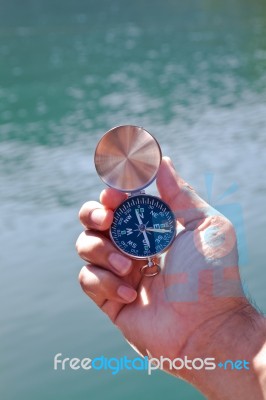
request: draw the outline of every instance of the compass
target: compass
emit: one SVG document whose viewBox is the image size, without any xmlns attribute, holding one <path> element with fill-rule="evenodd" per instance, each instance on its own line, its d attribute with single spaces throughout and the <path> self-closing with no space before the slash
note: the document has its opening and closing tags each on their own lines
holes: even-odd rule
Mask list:
<svg viewBox="0 0 266 400">
<path fill-rule="evenodd" d="M 130 125 L 114 127 L 102 137 L 95 150 L 95 166 L 98 174 L 105 184 L 128 194 L 128 198 L 119 205 L 114 212 L 113 222 L 110 228 L 110 237 L 116 247 L 123 253 L 135 259 L 146 259 L 148 263 L 141 268 L 141 273 L 146 276 L 154 276 L 160 272 L 160 267 L 157 261 L 158 257 L 171 245 L 176 235 L 176 220 L 174 214 L 168 205 L 158 197 L 146 194 L 144 190 L 156 177 L 161 161 L 162 156 L 159 144 L 151 134 L 141 127 Z"/>
</svg>

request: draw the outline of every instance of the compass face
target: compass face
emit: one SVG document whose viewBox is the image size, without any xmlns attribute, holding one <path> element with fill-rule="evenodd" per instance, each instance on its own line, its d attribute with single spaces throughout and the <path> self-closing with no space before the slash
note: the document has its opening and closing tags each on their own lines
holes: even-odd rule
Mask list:
<svg viewBox="0 0 266 400">
<path fill-rule="evenodd" d="M 175 237 L 176 233 L 176 221 L 173 213 L 167 204 L 157 197 L 143 194 L 130 197 L 118 206 L 114 213 L 114 219 L 110 229 L 111 238 L 116 246 L 123 252 L 134 258 L 146 258 L 163 252 L 171 244 Z"/>
</svg>

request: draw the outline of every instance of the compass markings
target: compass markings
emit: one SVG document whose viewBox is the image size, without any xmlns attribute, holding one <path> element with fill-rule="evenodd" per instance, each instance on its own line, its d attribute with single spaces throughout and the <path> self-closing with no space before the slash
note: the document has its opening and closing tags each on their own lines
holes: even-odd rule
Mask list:
<svg viewBox="0 0 266 400">
<path fill-rule="evenodd" d="M 154 255 L 163 251 L 170 244 L 174 237 L 175 229 L 175 223 L 173 214 L 167 205 L 158 198 L 147 195 L 137 195 L 133 198 L 129 198 L 122 204 L 117 209 L 114 213 L 114 220 L 111 229 L 111 236 L 114 242 L 121 250 L 134 257 L 134 256 L 144 258 Z M 156 222 L 160 224 L 160 228 L 155 228 L 151 221 L 146 221 L 151 209 L 158 215 Z M 143 230 L 140 230 L 140 224 L 136 224 L 135 211 L 140 215 L 144 225 Z M 147 246 L 143 241 L 144 231 L 149 237 L 151 247 Z"/>
</svg>

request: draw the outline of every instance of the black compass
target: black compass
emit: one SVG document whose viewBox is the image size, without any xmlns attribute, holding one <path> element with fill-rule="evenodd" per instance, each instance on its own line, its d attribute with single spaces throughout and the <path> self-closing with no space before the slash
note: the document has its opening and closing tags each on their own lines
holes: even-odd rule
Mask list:
<svg viewBox="0 0 266 400">
<path fill-rule="evenodd" d="M 167 204 L 157 197 L 143 194 L 130 197 L 126 200 L 115 210 L 113 223 L 110 231 L 111 237 L 116 246 L 123 252 L 130 256 L 142 259 L 157 255 L 165 251 L 175 238 L 175 230 L 176 222 L 173 213 Z"/>
<path fill-rule="evenodd" d="M 110 236 L 113 242 L 120 251 L 133 258 L 140 259 L 147 259 L 149 263 L 140 269 L 145 276 L 154 276 L 161 270 L 155 258 L 163 253 L 172 243 L 176 235 L 176 220 L 172 211 L 166 203 L 156 196 L 145 194 L 143 188 L 147 186 L 155 179 L 161 160 L 161 149 L 154 137 L 142 128 L 128 125 L 114 128 L 107 132 L 99 142 L 95 152 L 95 164 L 98 174 L 107 185 L 127 193 L 129 197 L 117 207 L 114 213 L 114 218 L 110 230 Z"/>
</svg>

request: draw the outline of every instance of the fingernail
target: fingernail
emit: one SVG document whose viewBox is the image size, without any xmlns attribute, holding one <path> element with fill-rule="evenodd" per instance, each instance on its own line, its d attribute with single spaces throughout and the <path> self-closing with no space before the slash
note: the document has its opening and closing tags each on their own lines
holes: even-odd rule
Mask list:
<svg viewBox="0 0 266 400">
<path fill-rule="evenodd" d="M 131 266 L 131 260 L 117 253 L 111 253 L 109 257 L 109 261 L 111 265 L 117 272 L 125 274 L 128 272 Z"/>
<path fill-rule="evenodd" d="M 101 226 L 103 224 L 106 214 L 104 210 L 100 209 L 94 209 L 91 214 L 91 219 L 94 224 Z"/>
<path fill-rule="evenodd" d="M 123 299 L 129 302 L 133 302 L 136 298 L 137 297 L 137 293 L 134 289 L 127 286 L 119 286 L 118 291 L 117 289 L 117 294 Z"/>
</svg>

